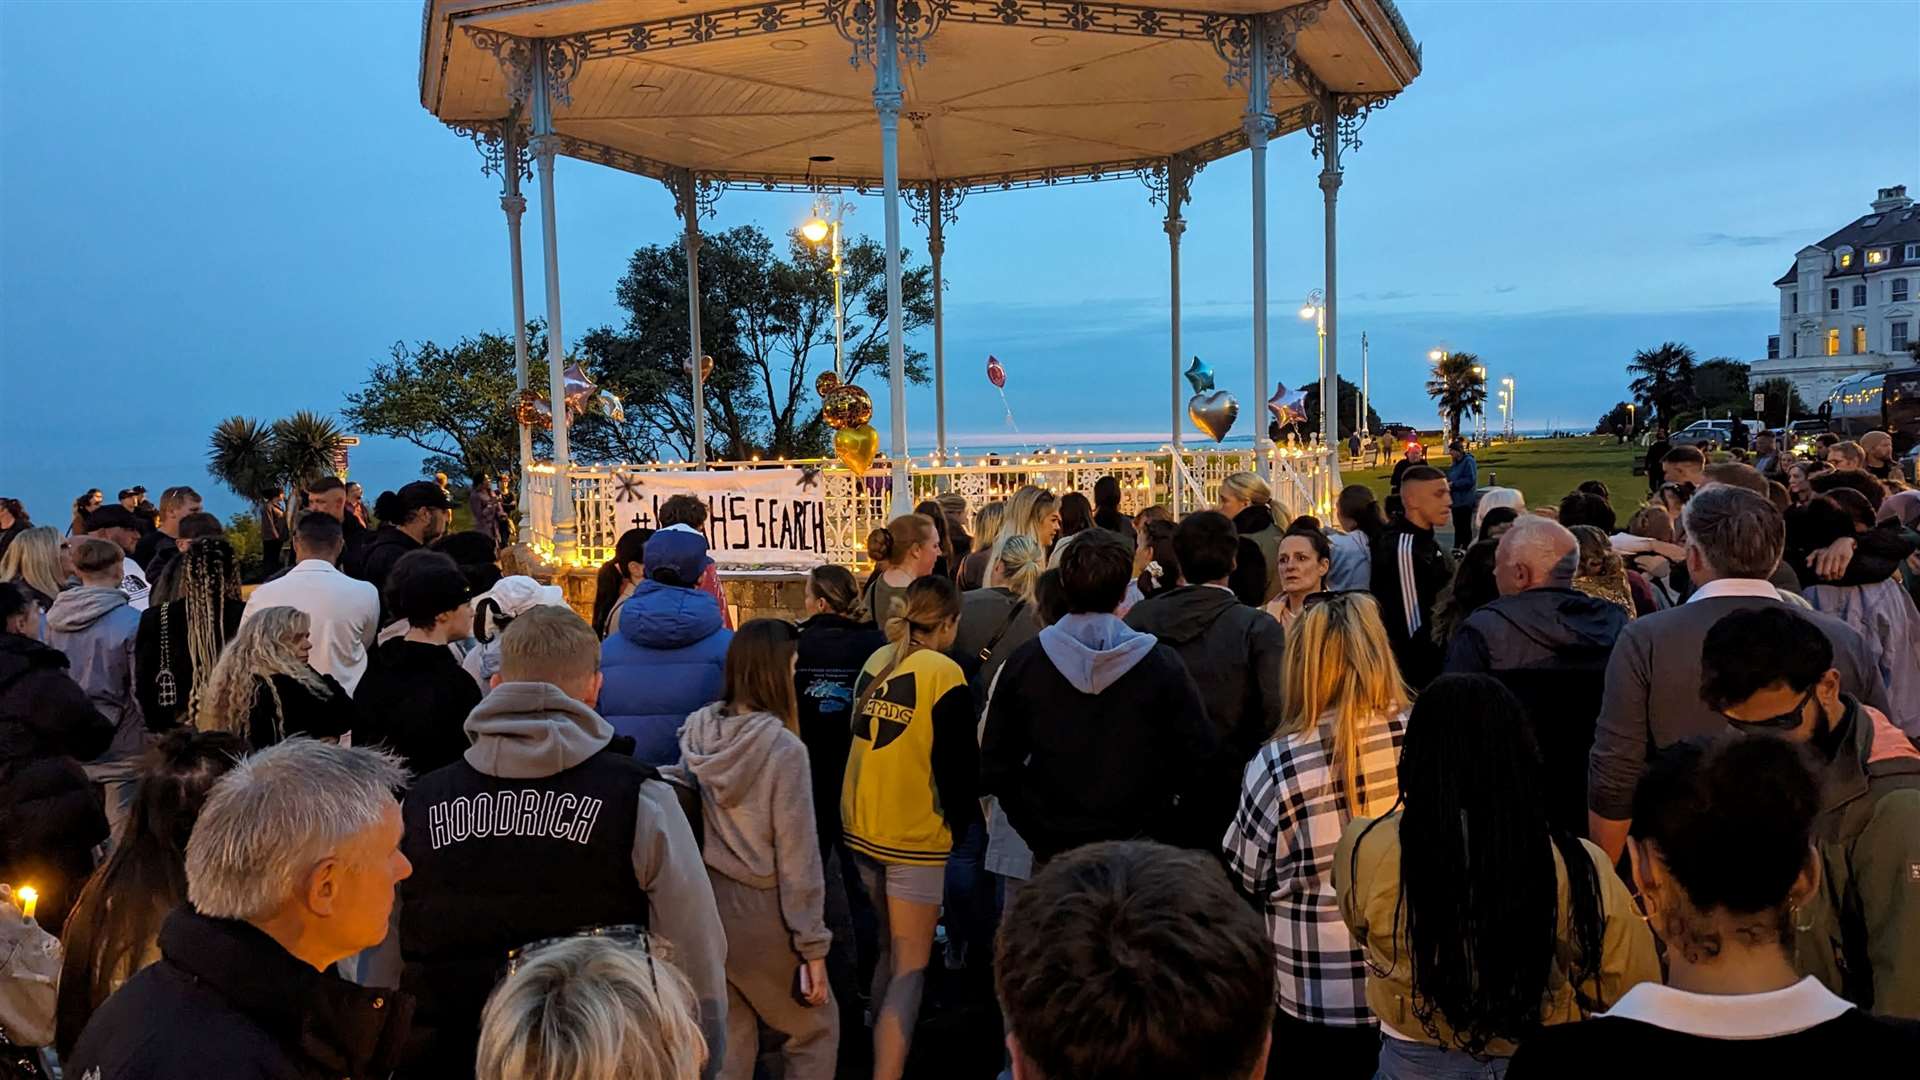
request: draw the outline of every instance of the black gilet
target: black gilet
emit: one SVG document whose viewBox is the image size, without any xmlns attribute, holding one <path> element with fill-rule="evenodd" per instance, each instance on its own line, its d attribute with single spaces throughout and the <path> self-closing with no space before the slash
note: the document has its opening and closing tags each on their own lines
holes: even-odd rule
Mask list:
<svg viewBox="0 0 1920 1080">
<path fill-rule="evenodd" d="M 404 1075 L 471 1075 L 481 1009 L 504 971 L 509 952 L 532 943 L 598 927 L 648 924 L 648 899 L 637 883 L 632 859 L 640 784 L 660 777 L 651 767 L 612 750 L 603 750 L 577 766 L 547 777 L 510 779 L 485 775 L 462 760 L 424 776 L 405 796 L 403 850 L 414 870 L 400 886 L 400 937 L 405 968 L 402 984 L 418 1001 Z"/>
</svg>

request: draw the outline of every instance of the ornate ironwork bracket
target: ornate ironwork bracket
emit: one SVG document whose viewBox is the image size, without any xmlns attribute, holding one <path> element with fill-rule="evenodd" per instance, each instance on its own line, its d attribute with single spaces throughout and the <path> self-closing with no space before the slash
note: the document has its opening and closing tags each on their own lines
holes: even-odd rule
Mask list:
<svg viewBox="0 0 1920 1080">
<path fill-rule="evenodd" d="M 1330 106 L 1337 144 L 1336 154 L 1358 150 L 1363 144 L 1359 134 L 1372 113 L 1387 106 L 1395 96 L 1390 94 L 1348 95 L 1323 93 L 1318 100 L 1301 107 L 1309 112 L 1310 118 L 1307 124 L 1312 140 L 1311 147 L 1315 157 L 1323 156 L 1324 130 Z"/>
<path fill-rule="evenodd" d="M 639 55 L 720 40 L 728 40 L 800 30 L 829 23 L 828 11 L 815 0 L 775 0 L 731 9 L 661 19 L 593 31 L 578 35 L 589 58 Z"/>
<path fill-rule="evenodd" d="M 486 122 L 449 123 L 449 127 L 456 133 L 471 140 L 482 158 L 481 171 L 484 176 L 504 177 L 508 143 L 503 134 L 517 123 L 518 110 L 500 121 Z M 522 137 L 513 141 L 514 168 L 520 180 L 530 180 L 532 176 L 532 158 L 524 134 L 525 128 L 521 126 Z"/>
<path fill-rule="evenodd" d="M 1205 17 L 1206 35 L 1227 67 L 1225 82 L 1231 86 L 1245 85 L 1253 67 L 1253 50 L 1257 39 L 1263 50 L 1266 74 L 1270 81 L 1298 78 L 1301 73 L 1312 79 L 1311 72 L 1297 60 L 1297 42 L 1302 30 L 1317 22 L 1329 0 L 1314 0 L 1275 13 L 1242 17 L 1218 15 Z M 1256 19 L 1261 23 L 1261 34 L 1253 33 Z"/>
<path fill-rule="evenodd" d="M 507 80 L 508 98 L 513 105 L 525 105 L 532 97 L 533 65 L 537 54 L 546 60 L 549 91 L 553 100 L 564 105 L 571 105 L 570 87 L 572 80 L 578 75 L 588 54 L 586 43 L 581 37 L 524 38 L 481 27 L 465 26 L 464 30 L 476 46 L 494 56 Z"/>
<path fill-rule="evenodd" d="M 1141 164 L 1134 173 L 1148 188 L 1150 204 L 1165 206 L 1176 216 L 1180 207 L 1191 202 L 1191 180 L 1205 165 L 1186 153 Z"/>
<path fill-rule="evenodd" d="M 901 185 L 902 196 L 913 213 L 913 222 L 917 225 L 925 226 L 929 224 L 932 207 L 932 184 L 925 182 Z M 968 189 L 943 182 L 941 186 L 940 213 L 942 228 L 957 223 L 957 208 L 965 199 Z"/>
<path fill-rule="evenodd" d="M 704 177 L 690 170 L 669 170 L 661 179 L 673 197 L 677 214 L 684 219 L 687 215 L 688 199 L 692 198 L 695 211 L 699 217 L 713 217 L 715 204 L 726 186 L 724 182 Z"/>
<path fill-rule="evenodd" d="M 894 34 L 900 60 L 906 63 L 924 64 L 926 60 L 925 44 L 957 0 L 826 0 L 826 18 L 853 47 L 849 62 L 857 69 L 863 61 L 870 65 L 877 64 L 882 4 L 891 4 L 893 8 Z"/>
</svg>

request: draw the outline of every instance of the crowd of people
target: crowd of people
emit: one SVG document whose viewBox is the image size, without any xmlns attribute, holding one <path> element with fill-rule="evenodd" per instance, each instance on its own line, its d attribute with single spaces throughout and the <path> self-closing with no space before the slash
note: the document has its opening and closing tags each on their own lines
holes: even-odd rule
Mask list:
<svg viewBox="0 0 1920 1080">
<path fill-rule="evenodd" d="M 1619 1076 L 1629 1068 L 1896 1068 L 1920 1054 L 1920 501 L 1868 439 L 1804 458 L 1764 441 L 1748 463 L 1655 443 L 1644 503 L 1590 480 L 1546 507 L 1480 481 L 1471 446 L 1456 440 L 1444 471 L 1409 447 L 1384 498 L 1362 484 L 1339 491 L 1326 520 L 1288 514 L 1259 475 L 1227 476 L 1212 508 L 1127 512 L 1111 477 L 1087 493 L 1025 488 L 984 507 L 947 495 L 872 532 L 865 575 L 827 564 L 806 575 L 803 618 L 734 620 L 707 548 L 705 503 L 682 495 L 618 540 L 583 619 L 556 587 L 500 570 L 498 494 L 483 529 L 452 533 L 445 485 L 421 480 L 378 497 L 371 526 L 337 477 L 315 480 L 279 538 L 293 555 L 268 581 L 244 588 L 234 548 L 189 488 L 169 488 L 150 510 L 83 497 L 66 537 L 0 499 L 0 881 L 38 896 L 0 909 L 0 944 L 38 941 L 61 969 L 40 983 L 0 970 L 1 1075 L 57 1059 L 71 1076 L 654 1078 L 974 1075 L 914 1044 L 940 975 L 979 972 L 1005 1037 L 972 1057 L 1021 1080 L 1196 1074 L 1202 1078 Z"/>
</svg>

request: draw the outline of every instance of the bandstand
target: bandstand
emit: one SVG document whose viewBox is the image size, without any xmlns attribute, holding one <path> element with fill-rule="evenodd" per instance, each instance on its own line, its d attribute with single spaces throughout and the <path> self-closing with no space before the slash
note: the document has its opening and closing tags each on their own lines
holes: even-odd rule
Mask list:
<svg viewBox="0 0 1920 1080">
<path fill-rule="evenodd" d="M 1261 411 L 1268 384 L 1266 150 L 1271 139 L 1304 130 L 1319 161 L 1325 214 L 1322 402 L 1337 402 L 1336 204 L 1345 155 L 1359 147 L 1363 123 L 1418 76 L 1421 52 L 1390 0 L 1172 0 L 1154 5 L 1025 0 L 426 0 L 419 81 L 423 106 L 481 148 L 484 172 L 500 177 L 506 219 L 519 387 L 528 383 L 521 239 L 522 182 L 539 178 L 550 400 L 561 401 L 565 348 L 555 226 L 554 157 L 565 155 L 660 181 L 673 193 L 686 255 L 690 302 L 688 356 L 700 357 L 699 223 L 726 189 L 879 195 L 883 205 L 887 268 L 890 438 L 884 468 L 859 477 L 828 462 L 787 462 L 823 483 L 830 556 L 855 562 L 865 529 L 938 489 L 983 501 L 1017 481 L 1085 491 L 1100 474 L 1120 478 L 1128 507 L 1156 501 L 1199 506 L 1227 473 L 1248 468 L 1268 476 L 1287 510 L 1324 512 L 1339 487 L 1335 408 L 1322 408 L 1322 435 L 1306 449 L 1271 446 Z M 1054 451 L 991 459 L 955 453 L 948 443 L 941 291 L 934 292 L 935 452 L 917 460 L 908 454 L 901 307 L 901 201 L 925 230 L 935 283 L 956 211 L 970 192 L 1055 187 L 1122 177 L 1143 181 L 1169 239 L 1170 443 L 1158 453 L 1104 455 Z M 1253 447 L 1237 452 L 1186 446 L 1180 317 L 1180 242 L 1195 173 L 1245 148 L 1250 154 L 1251 323 Z M 695 462 L 582 467 L 570 461 L 565 409 L 553 409 L 553 462 L 534 462 L 530 428 L 521 428 L 520 522 L 533 547 L 561 567 L 604 558 L 619 530 L 613 493 L 635 473 L 769 468 L 781 463 L 707 462 L 701 365 L 691 362 Z"/>
</svg>

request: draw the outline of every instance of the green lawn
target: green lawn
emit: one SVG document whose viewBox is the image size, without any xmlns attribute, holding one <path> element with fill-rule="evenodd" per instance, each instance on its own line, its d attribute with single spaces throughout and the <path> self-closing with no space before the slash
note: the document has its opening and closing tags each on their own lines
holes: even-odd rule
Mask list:
<svg viewBox="0 0 1920 1080">
<path fill-rule="evenodd" d="M 1584 480 L 1599 479 L 1608 484 L 1616 512 L 1623 520 L 1645 497 L 1645 478 L 1632 474 L 1632 465 L 1645 451 L 1634 444 L 1617 445 L 1611 437 L 1593 436 L 1574 438 L 1528 440 L 1510 444 L 1498 443 L 1475 449 L 1481 485 L 1519 488 L 1530 507 L 1554 504 Z M 1344 481 L 1367 483 L 1384 497 L 1389 487 L 1390 468 L 1342 471 Z M 1444 470 L 1450 458 L 1436 445 L 1428 446 L 1429 461 Z"/>
</svg>

